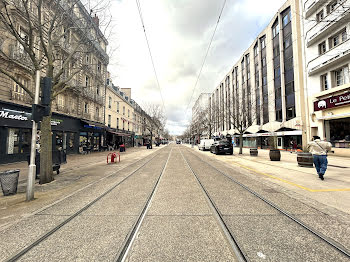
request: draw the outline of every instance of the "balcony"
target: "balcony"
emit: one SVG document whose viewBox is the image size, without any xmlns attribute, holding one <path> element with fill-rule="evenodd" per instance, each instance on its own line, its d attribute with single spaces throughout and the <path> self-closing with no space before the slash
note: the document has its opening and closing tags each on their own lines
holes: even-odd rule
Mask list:
<svg viewBox="0 0 350 262">
<path fill-rule="evenodd" d="M 28 104 L 30 104 L 34 101 L 33 100 L 28 94 L 23 91 L 25 93 L 14 92 L 16 91 L 11 90 L 11 97 L 10 99 L 14 101 L 20 102 Z"/>
<path fill-rule="evenodd" d="M 345 7 L 345 9 L 342 5 L 338 5 L 335 10 L 323 19 L 322 21 L 318 23 L 311 29 L 306 33 L 306 39 L 307 47 L 308 47 L 316 43 L 321 40 L 321 39 L 326 38 L 333 34 L 338 28 L 339 30 L 341 26 L 345 26 L 345 22 L 350 18 L 350 9 L 349 7 Z"/>
<path fill-rule="evenodd" d="M 308 63 L 308 73 L 310 76 L 315 74 L 321 71 L 323 71 L 330 67 L 334 66 L 333 65 L 342 63 L 344 61 L 348 60 L 350 57 L 350 39 L 346 40 L 346 41 L 332 49 L 312 60 Z"/>
<path fill-rule="evenodd" d="M 305 19 L 308 19 L 308 17 L 315 12 L 316 12 L 316 10 L 321 6 L 318 4 L 316 4 L 322 0 L 307 0 L 304 4 L 305 15 Z"/>
<path fill-rule="evenodd" d="M 83 112 L 82 115 L 83 120 L 84 119 L 91 120 L 91 114 L 89 113 Z"/>
<path fill-rule="evenodd" d="M 94 96 L 94 101 L 99 104 L 104 105 L 105 103 L 104 97 L 99 95 L 95 93 Z"/>
<path fill-rule="evenodd" d="M 26 67 L 33 68 L 33 64 L 32 61 L 27 53 L 21 48 L 16 46 L 12 46 L 10 50 L 11 50 L 10 54 L 10 58 L 19 64 L 24 66 Z"/>
</svg>

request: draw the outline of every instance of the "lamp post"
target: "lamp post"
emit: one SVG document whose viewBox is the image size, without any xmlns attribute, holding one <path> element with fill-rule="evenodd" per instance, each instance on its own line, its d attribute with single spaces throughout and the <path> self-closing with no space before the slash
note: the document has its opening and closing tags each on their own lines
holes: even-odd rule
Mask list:
<svg viewBox="0 0 350 262">
<path fill-rule="evenodd" d="M 30 162 L 29 166 L 27 184 L 26 197 L 26 201 L 30 201 L 34 199 L 34 189 L 36 170 L 35 160 L 36 152 L 36 146 L 37 128 L 38 124 L 33 120 L 31 121 L 33 122 L 32 129 L 31 147 L 30 158 Z M 34 104 L 39 104 L 39 98 L 40 78 L 40 70 L 37 70 L 36 72 L 35 93 Z"/>
</svg>

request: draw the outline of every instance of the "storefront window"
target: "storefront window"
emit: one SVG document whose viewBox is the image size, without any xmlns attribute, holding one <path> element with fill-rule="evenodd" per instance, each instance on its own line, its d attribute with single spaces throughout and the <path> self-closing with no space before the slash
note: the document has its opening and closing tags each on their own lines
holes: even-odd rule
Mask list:
<svg viewBox="0 0 350 262">
<path fill-rule="evenodd" d="M 69 137 L 68 144 L 69 149 L 72 150 L 74 149 L 74 137 L 75 139 L 74 133 L 69 133 Z"/>
<path fill-rule="evenodd" d="M 343 148 L 349 148 L 350 146 L 350 118 L 346 118 L 342 119 L 338 119 L 329 121 L 330 135 L 330 140 L 334 147 Z"/>
<path fill-rule="evenodd" d="M 21 146 L 21 153 L 28 153 L 30 152 L 31 138 L 31 130 L 27 129 L 22 129 L 21 140 L 22 145 Z"/>
<path fill-rule="evenodd" d="M 19 153 L 19 131 L 21 130 L 17 129 L 9 128 L 8 131 L 7 148 L 7 154 L 15 154 Z"/>
</svg>

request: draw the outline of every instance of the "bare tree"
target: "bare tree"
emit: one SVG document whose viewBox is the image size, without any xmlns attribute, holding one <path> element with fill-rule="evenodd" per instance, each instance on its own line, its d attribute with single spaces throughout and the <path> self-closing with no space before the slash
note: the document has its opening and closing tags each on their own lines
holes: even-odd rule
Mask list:
<svg viewBox="0 0 350 262">
<path fill-rule="evenodd" d="M 161 106 L 156 104 L 147 104 L 145 107 L 145 114 L 144 129 L 147 130 L 150 136 L 150 141 L 152 144 L 152 140 L 153 136 L 157 137 L 159 140 L 159 138 L 161 134 L 164 129 L 166 120 L 163 110 Z"/>
<path fill-rule="evenodd" d="M 17 70 L 12 70 L 19 66 L 22 73 L 31 78 L 34 83 L 36 71 L 40 71 L 42 75 L 52 79 L 51 101 L 50 106 L 56 97 L 69 89 L 76 88 L 82 70 L 89 70 L 92 64 L 87 65 L 84 61 L 85 55 L 95 50 L 101 51 L 101 42 L 107 42 L 98 27 L 98 19 L 90 17 L 92 11 L 88 12 L 79 0 L 6 0 L 0 0 L 0 29 L 8 38 L 3 44 L 0 54 L 1 58 L 7 62 L 0 66 L 0 72 L 15 82 L 28 94 L 30 98 L 34 99 L 34 89 L 22 82 Z M 44 117 L 41 123 L 41 128 L 40 183 L 47 183 L 53 181 L 52 166 L 52 151 L 51 122 L 52 108 L 48 116 Z M 100 5 L 106 5 L 105 1 L 101 0 Z M 99 10 L 96 4 L 93 10 Z M 108 56 L 105 56 L 106 61 L 108 65 Z"/>
</svg>

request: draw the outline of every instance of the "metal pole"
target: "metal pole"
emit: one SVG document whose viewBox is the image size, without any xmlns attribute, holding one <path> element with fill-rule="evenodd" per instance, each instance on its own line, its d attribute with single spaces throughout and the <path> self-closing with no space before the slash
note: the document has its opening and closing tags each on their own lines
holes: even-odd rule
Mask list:
<svg viewBox="0 0 350 262">
<path fill-rule="evenodd" d="M 35 158 L 36 154 L 36 144 L 37 128 L 37 124 L 36 122 L 32 120 L 33 122 L 32 131 L 31 148 L 30 157 L 30 161 L 28 175 L 27 186 L 26 197 L 26 201 L 30 201 L 34 199 L 34 188 L 36 172 Z M 39 98 L 40 78 L 40 72 L 39 70 L 36 71 L 35 94 L 34 104 L 38 104 L 39 102 Z"/>
</svg>

